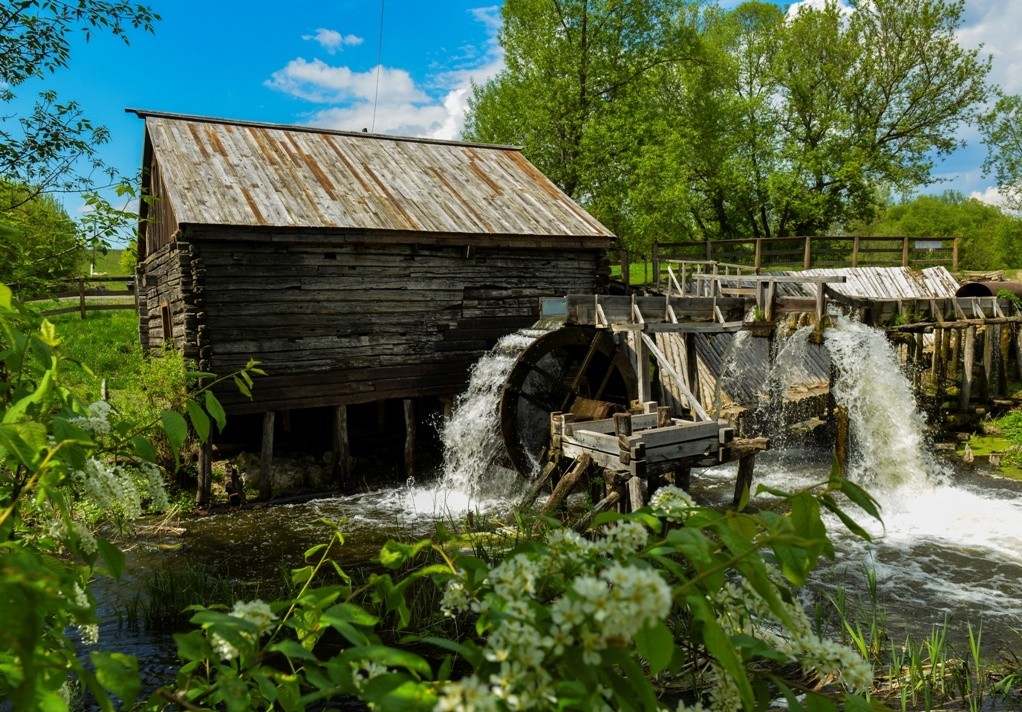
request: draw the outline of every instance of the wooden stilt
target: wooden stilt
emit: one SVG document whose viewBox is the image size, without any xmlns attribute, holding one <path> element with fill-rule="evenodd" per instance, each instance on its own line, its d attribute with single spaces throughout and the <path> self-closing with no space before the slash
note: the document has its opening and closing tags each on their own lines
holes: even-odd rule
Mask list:
<svg viewBox="0 0 1022 712">
<path fill-rule="evenodd" d="M 200 444 L 199 449 L 199 456 L 197 466 L 197 486 L 195 502 L 199 508 L 205 508 L 209 506 L 211 499 L 212 471 L 212 445 L 208 441 Z"/>
<path fill-rule="evenodd" d="M 971 397 L 973 381 L 973 373 L 975 350 L 976 326 L 970 326 L 965 329 L 963 362 L 961 376 L 960 410 L 964 412 L 967 411 Z"/>
<path fill-rule="evenodd" d="M 942 349 L 943 351 L 943 329 L 935 328 L 933 332 L 933 347 L 931 356 L 930 373 L 931 382 L 936 383 L 940 368 L 940 364 L 943 358 Z"/>
<path fill-rule="evenodd" d="M 272 464 L 274 449 L 274 435 L 275 411 L 267 411 L 264 415 L 263 423 L 259 478 L 259 500 L 268 500 L 272 495 Z"/>
<path fill-rule="evenodd" d="M 1010 359 L 1011 339 L 1011 327 L 1008 325 L 995 325 L 996 340 L 998 348 L 997 351 L 997 392 L 1000 397 L 1005 398 L 1008 394 L 1008 376 Z"/>
<path fill-rule="evenodd" d="M 699 388 L 698 368 L 697 353 L 695 344 L 696 334 L 692 333 L 685 333 L 684 340 L 686 363 L 686 375 L 688 379 L 688 389 L 694 398 L 698 398 Z M 688 406 L 695 420 L 696 406 L 690 402 Z"/>
<path fill-rule="evenodd" d="M 346 405 L 339 405 L 334 408 L 332 441 L 333 461 L 333 474 L 335 481 L 339 482 L 342 487 L 350 483 L 352 468 L 347 411 Z"/>
<path fill-rule="evenodd" d="M 950 330 L 941 329 L 941 338 L 940 359 L 935 380 L 935 394 L 936 408 L 941 408 L 946 395 L 949 366 L 948 360 L 951 349 L 951 341 L 952 335 Z"/>
<path fill-rule="evenodd" d="M 847 467 L 849 452 L 849 420 L 847 408 L 837 406 L 834 412 L 836 423 L 835 456 L 841 467 L 843 472 L 847 471 Z"/>
<path fill-rule="evenodd" d="M 404 457 L 405 473 L 406 477 L 412 477 L 414 474 L 414 456 L 416 429 L 416 425 L 414 415 L 414 404 L 412 399 L 404 399 L 403 404 L 406 438 L 405 439 Z"/>
<path fill-rule="evenodd" d="M 961 328 L 952 329 L 951 346 L 951 357 L 948 363 L 948 380 L 960 381 L 961 369 L 960 361 L 962 349 L 962 338 L 963 332 Z"/>
<path fill-rule="evenodd" d="M 747 501 L 751 487 L 753 476 L 755 457 L 755 453 L 751 453 L 740 458 L 739 461 L 736 485 L 733 500 L 733 506 L 737 508 L 742 504 L 743 500 Z"/>
<path fill-rule="evenodd" d="M 916 389 L 918 392 L 921 388 L 923 379 L 923 371 L 925 367 L 924 362 L 924 334 L 922 332 L 915 334 L 914 343 L 915 354 L 914 358 L 916 366 L 915 381 Z"/>
<path fill-rule="evenodd" d="M 592 459 L 588 454 L 584 454 L 574 462 L 571 468 L 558 482 L 541 511 L 544 516 L 551 516 L 556 512 L 592 463 Z"/>
<path fill-rule="evenodd" d="M 627 485 L 628 490 L 630 511 L 634 512 L 641 508 L 645 505 L 645 483 L 643 478 L 635 476 L 628 480 Z"/>
<path fill-rule="evenodd" d="M 994 334 L 990 324 L 983 326 L 982 376 L 982 382 L 980 392 L 980 399 L 982 404 L 989 404 L 993 377 Z"/>
<path fill-rule="evenodd" d="M 675 474 L 675 485 L 687 492 L 690 491 L 691 481 L 691 467 L 687 466 L 683 466 L 676 469 Z"/>
</svg>

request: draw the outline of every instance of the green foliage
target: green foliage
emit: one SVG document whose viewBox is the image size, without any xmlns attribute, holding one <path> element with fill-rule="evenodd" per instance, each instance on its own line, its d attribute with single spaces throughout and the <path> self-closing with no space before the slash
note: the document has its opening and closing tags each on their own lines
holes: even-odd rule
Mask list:
<svg viewBox="0 0 1022 712">
<path fill-rule="evenodd" d="M 989 94 L 989 61 L 957 44 L 964 6 L 955 0 L 886 0 L 855 4 L 848 14 L 834 1 L 817 8 L 807 5 L 787 15 L 774 3 L 748 1 L 728 11 L 712 4 L 691 3 L 517 0 L 503 4 L 500 41 L 507 58 L 505 71 L 475 91 L 467 127 L 468 137 L 523 145 L 527 156 L 569 194 L 581 200 L 632 248 L 640 250 L 652 240 L 825 234 L 854 220 L 870 220 L 885 190 L 907 191 L 930 183 L 933 161 L 959 146 L 957 127 L 975 118 Z"/>
<path fill-rule="evenodd" d="M 959 247 L 959 262 L 962 269 L 990 269 L 1014 267 L 1022 248 L 1022 220 L 993 206 L 953 191 L 948 191 L 940 195 L 921 195 L 896 205 L 889 206 L 879 217 L 864 229 L 868 234 L 919 237 L 948 237 L 959 236 L 963 238 Z"/>
<path fill-rule="evenodd" d="M 998 189 L 1010 207 L 1016 210 L 1022 208 L 1022 95 L 1000 96 L 994 107 L 981 118 L 980 126 L 988 152 L 984 165 L 984 172 L 993 174 L 996 180 Z"/>
<path fill-rule="evenodd" d="M 69 66 L 73 33 L 82 32 L 87 39 L 94 34 L 107 34 L 127 42 L 133 30 L 151 32 L 159 16 L 145 5 L 119 0 L 83 0 L 71 3 L 28 0 L 0 5 L 0 100 L 6 107 L 0 122 L 0 175 L 13 183 L 33 187 L 28 195 L 0 203 L 0 211 L 6 211 L 42 193 L 63 192 L 87 192 L 93 188 L 93 175 L 111 175 L 115 174 L 97 158 L 97 147 L 109 140 L 109 130 L 91 123 L 75 101 L 63 101 L 51 90 L 42 90 L 33 104 L 26 98 L 17 96 L 18 89 L 32 79 L 43 79 Z M 79 166 L 81 173 L 70 170 L 69 166 Z"/>
<path fill-rule="evenodd" d="M 779 694 L 789 698 L 792 710 L 832 709 L 836 700 L 849 709 L 875 709 L 862 694 L 870 687 L 871 668 L 858 654 L 815 635 L 795 593 L 821 557 L 834 556 L 820 512 L 828 508 L 855 525 L 835 499 L 842 494 L 872 517 L 877 514 L 875 501 L 836 472 L 817 492 L 782 493 L 785 510 L 723 513 L 695 506 L 686 493 L 671 486 L 658 491 L 648 508 L 629 515 L 601 514 L 586 537 L 548 520 L 532 539 L 520 542 L 493 561 L 466 552 L 464 539 L 441 532 L 439 542 L 387 543 L 378 559 L 384 570 L 401 571 L 427 554 L 443 563 L 422 564 L 396 580 L 391 573 L 378 573 L 357 590 L 332 557 L 342 535 L 305 553 L 311 564 L 292 572 L 297 594 L 277 603 L 239 602 L 230 610 L 198 607 L 192 620 L 198 629 L 176 637 L 183 666 L 175 684 L 157 692 L 156 699 L 186 706 L 245 710 L 264 703 L 300 711 L 343 696 L 356 697 L 381 710 L 528 709 L 532 710 L 664 709 L 662 681 L 688 680 L 679 710 L 702 703 L 714 710 L 766 709 Z M 383 614 L 411 623 L 405 595 L 418 582 L 431 579 L 443 590 L 440 610 L 458 620 L 459 638 L 410 635 L 398 646 L 382 644 L 377 631 Z M 377 613 L 355 603 L 366 589 L 382 609 Z M 808 689 L 816 675 L 839 681 L 828 688 Z M 314 585 L 328 570 L 340 581 L 336 585 Z M 433 648 L 432 663 L 419 654 Z"/>
<path fill-rule="evenodd" d="M 0 179 L 0 205 L 16 205 L 0 212 L 0 267 L 0 283 L 16 284 L 19 294 L 25 297 L 42 295 L 51 290 L 53 284 L 78 275 L 85 256 L 84 245 L 76 225 L 56 199 L 48 195 L 32 195 L 28 188 Z"/>
<path fill-rule="evenodd" d="M 111 693 L 130 708 L 138 691 L 137 664 L 128 656 L 94 650 L 83 655 L 75 646 L 96 644 L 99 624 L 88 583 L 96 575 L 120 577 L 124 567 L 124 553 L 93 529 L 101 525 L 123 526 L 147 510 L 160 510 L 168 505 L 161 472 L 153 462 L 155 450 L 146 437 L 158 423 L 130 421 L 105 401 L 83 398 L 67 386 L 62 375 L 70 367 L 55 328 L 13 299 L 10 289 L 0 283 L 0 572 L 0 685 L 0 699 L 11 702 L 14 709 L 68 709 L 69 681 L 75 677 L 102 710 L 114 709 Z M 199 393 L 200 402 L 210 403 L 204 391 Z M 222 409 L 210 408 L 209 416 L 218 416 Z"/>
</svg>

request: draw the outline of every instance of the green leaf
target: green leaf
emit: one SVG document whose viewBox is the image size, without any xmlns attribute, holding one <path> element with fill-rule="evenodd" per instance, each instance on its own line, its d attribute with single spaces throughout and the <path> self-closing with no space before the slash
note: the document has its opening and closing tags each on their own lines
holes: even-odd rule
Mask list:
<svg viewBox="0 0 1022 712">
<path fill-rule="evenodd" d="M 652 626 L 646 626 L 636 634 L 634 640 L 637 653 L 647 660 L 651 675 L 656 675 L 666 668 L 674 653 L 674 636 L 663 622 L 659 622 Z"/>
<path fill-rule="evenodd" d="M 175 411 L 171 410 L 165 410 L 161 415 L 161 421 L 163 429 L 174 452 L 177 453 L 187 438 L 188 432 L 188 426 L 183 416 Z"/>
<path fill-rule="evenodd" d="M 856 484 L 846 479 L 842 479 L 841 484 L 841 490 L 848 498 L 862 509 L 868 514 L 879 521 L 883 521 L 879 511 L 879 503 L 868 493 Z"/>
<path fill-rule="evenodd" d="M 206 442 L 209 437 L 211 424 L 208 416 L 199 405 L 192 400 L 186 401 L 186 409 L 189 419 L 196 434 L 201 442 Z"/>
<path fill-rule="evenodd" d="M 246 383 L 236 376 L 232 378 L 234 382 L 239 391 L 245 396 L 251 399 L 252 395 L 249 387 Z"/>
<path fill-rule="evenodd" d="M 12 305 L 12 291 L 4 284 L 0 282 L 0 308 L 10 309 Z"/>
<path fill-rule="evenodd" d="M 206 410 L 216 423 L 218 431 L 222 432 L 226 424 L 226 414 L 220 402 L 211 391 L 207 390 L 204 397 Z"/>
<path fill-rule="evenodd" d="M 146 438 L 139 436 L 134 436 L 131 441 L 132 449 L 135 455 L 146 462 L 155 463 L 158 457 L 155 449 L 151 442 Z"/>
<path fill-rule="evenodd" d="M 268 647 L 268 651 L 280 653 L 293 660 L 302 660 L 310 662 L 314 662 L 318 660 L 316 656 L 296 641 L 285 639 L 274 643 Z"/>
<path fill-rule="evenodd" d="M 15 457 L 19 464 L 23 465 L 31 471 L 35 470 L 41 459 L 39 454 L 47 447 L 47 428 L 40 423 L 30 422 L 0 424 L 0 449 Z"/>
<path fill-rule="evenodd" d="M 755 708 L 754 696 L 741 659 L 731 641 L 721 627 L 707 601 L 699 592 L 687 594 L 686 600 L 695 619 L 701 624 L 699 630 L 704 644 L 709 652 L 732 678 L 735 683 L 744 706 L 748 709 Z"/>
<path fill-rule="evenodd" d="M 101 537 L 97 537 L 96 540 L 98 552 L 110 575 L 115 579 L 119 579 L 123 574 L 125 566 L 125 558 L 124 554 L 118 547 Z"/>
<path fill-rule="evenodd" d="M 327 623 L 331 623 L 337 620 L 342 620 L 356 625 L 370 627 L 376 625 L 379 619 L 356 604 L 348 603 L 339 603 L 324 611 L 322 615 L 322 620 Z"/>
<path fill-rule="evenodd" d="M 123 709 L 131 709 L 139 693 L 141 686 L 138 670 L 138 663 L 135 657 L 121 653 L 94 651 L 89 655 L 95 667 L 96 678 L 103 688 L 113 693 L 120 701 Z"/>
<path fill-rule="evenodd" d="M 431 679 L 432 671 L 428 662 L 419 656 L 406 651 L 381 645 L 370 645 L 344 651 L 340 657 L 351 659 L 355 661 L 368 660 L 392 668 L 402 668 L 417 674 L 426 679 Z"/>
<path fill-rule="evenodd" d="M 411 545 L 393 541 L 388 541 L 381 550 L 378 558 L 381 564 L 387 568 L 392 569 L 397 569 L 419 553 L 423 549 L 431 545 L 430 540 L 421 540 Z"/>
<path fill-rule="evenodd" d="M 821 504 L 838 517 L 849 531 L 866 541 L 872 541 L 871 535 L 846 513 L 840 507 L 834 499 L 829 494 L 825 494 L 820 497 Z"/>
</svg>

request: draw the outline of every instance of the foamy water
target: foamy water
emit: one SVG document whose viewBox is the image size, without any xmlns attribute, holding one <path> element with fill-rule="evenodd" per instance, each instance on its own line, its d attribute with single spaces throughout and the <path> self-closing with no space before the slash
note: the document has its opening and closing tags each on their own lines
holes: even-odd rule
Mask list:
<svg viewBox="0 0 1022 712">
<path fill-rule="evenodd" d="M 865 487 L 880 503 L 883 523 L 876 522 L 849 503 L 846 510 L 873 535 L 870 543 L 850 535 L 835 517 L 828 520 L 838 551 L 836 563 L 823 565 L 814 585 L 827 592 L 842 586 L 851 592 L 862 590 L 865 567 L 876 571 L 880 601 L 887 608 L 893 630 L 905 629 L 918 639 L 949 616 L 960 636 L 967 622 L 984 625 L 984 638 L 1000 646 L 1019 642 L 1011 630 L 1022 626 L 1022 485 L 981 470 L 956 469 L 934 457 L 925 434 L 926 421 L 916 406 L 910 384 L 901 369 L 894 348 L 880 331 L 841 318 L 835 327 L 827 330 L 825 342 L 836 369 L 835 401 L 848 410 L 852 444 L 848 476 Z M 754 481 L 791 491 L 826 480 L 830 465 L 829 452 L 806 453 L 798 444 L 759 456 Z M 733 467 L 704 472 L 701 485 L 714 497 L 726 498 L 735 477 Z"/>
</svg>

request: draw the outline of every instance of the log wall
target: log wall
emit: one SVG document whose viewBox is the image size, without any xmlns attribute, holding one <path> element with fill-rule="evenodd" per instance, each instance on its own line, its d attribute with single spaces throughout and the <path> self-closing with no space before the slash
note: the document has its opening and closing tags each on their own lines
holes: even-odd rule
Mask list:
<svg viewBox="0 0 1022 712">
<path fill-rule="evenodd" d="M 199 358 L 199 369 L 225 375 L 243 366 L 251 357 L 259 360 L 269 376 L 257 379 L 252 402 L 230 388 L 220 394 L 228 412 L 241 413 L 369 402 L 383 399 L 456 394 L 463 389 L 470 366 L 501 337 L 537 320 L 539 297 L 598 291 L 607 278 L 604 251 L 590 249 L 552 250 L 423 245 L 354 243 L 322 236 L 292 242 L 225 239 L 223 233 L 209 231 L 188 233 L 187 254 L 160 251 L 146 264 L 167 283 L 147 299 L 149 349 L 160 345 L 161 328 L 154 300 L 181 289 L 182 335 Z"/>
<path fill-rule="evenodd" d="M 140 341 L 144 351 L 154 351 L 169 347 L 182 351 L 186 358 L 195 359 L 199 357 L 196 328 L 197 323 L 195 302 L 197 279 L 201 279 L 201 265 L 195 258 L 193 246 L 179 241 L 160 248 L 141 263 L 137 271 L 139 325 Z"/>
</svg>

